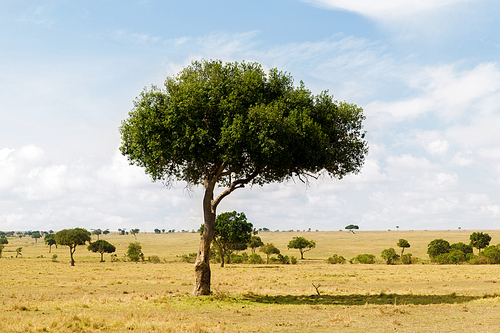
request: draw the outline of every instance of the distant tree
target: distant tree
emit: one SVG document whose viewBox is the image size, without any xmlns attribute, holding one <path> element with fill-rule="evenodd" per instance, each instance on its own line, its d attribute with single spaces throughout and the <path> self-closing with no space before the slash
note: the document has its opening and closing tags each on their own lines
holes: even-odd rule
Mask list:
<svg viewBox="0 0 500 333">
<path fill-rule="evenodd" d="M 355 230 L 359 229 L 359 226 L 358 225 L 350 224 L 351 225 L 347 225 L 345 228 L 346 230 L 350 230 L 355 229 Z"/>
<path fill-rule="evenodd" d="M 140 229 L 136 228 L 135 229 L 131 229 L 130 232 L 134 237 L 136 239 L 137 239 L 137 235 L 140 231 Z"/>
<path fill-rule="evenodd" d="M 85 245 L 85 243 L 91 241 L 91 233 L 83 228 L 76 228 L 72 229 L 64 229 L 60 231 L 55 234 L 55 240 L 57 244 L 69 247 L 71 260 L 71 266 L 74 266 L 75 262 L 73 257 L 74 251 L 75 253 L 77 245 Z"/>
<path fill-rule="evenodd" d="M 465 255 L 474 253 L 473 252 L 473 247 L 469 245 L 462 242 L 457 243 L 451 244 L 451 250 L 458 250 L 464 253 Z"/>
<path fill-rule="evenodd" d="M 481 257 L 483 257 L 487 258 L 488 263 L 491 264 L 500 264 L 500 249 L 496 246 L 488 246 L 484 248 L 484 249 L 480 254 Z"/>
<path fill-rule="evenodd" d="M 139 242 L 134 242 L 136 243 L 130 243 L 127 250 L 127 256 L 131 261 L 135 261 L 136 262 L 140 260 L 144 260 L 144 255 L 142 252 L 142 247 Z"/>
<path fill-rule="evenodd" d="M 35 243 L 37 243 L 37 239 L 41 238 L 42 236 L 40 232 L 38 231 L 36 231 L 32 233 L 31 236 L 31 237 L 35 239 Z"/>
<path fill-rule="evenodd" d="M 101 258 L 100 262 L 104 262 L 103 255 L 105 253 L 112 253 L 116 251 L 116 247 L 105 240 L 98 240 L 94 242 L 91 242 L 87 248 L 90 251 L 97 253 L 97 252 L 101 254 Z"/>
<path fill-rule="evenodd" d="M 442 254 L 449 253 L 451 249 L 451 247 L 448 241 L 441 239 L 435 239 L 428 244 L 428 248 L 427 252 L 432 261 L 438 256 Z"/>
<path fill-rule="evenodd" d="M 54 245 L 55 245 L 57 249 L 57 244 L 55 238 L 55 234 L 47 234 L 46 236 L 45 234 L 44 240 L 46 245 L 49 245 L 49 253 L 51 253 L 51 246 Z"/>
<path fill-rule="evenodd" d="M 267 257 L 266 263 L 269 264 L 269 259 L 272 254 L 280 254 L 280 250 L 277 248 L 271 243 L 268 243 L 260 247 L 259 251 L 264 253 L 268 256 Z"/>
<path fill-rule="evenodd" d="M 387 261 L 385 262 L 389 265 L 395 264 L 397 260 L 398 260 L 400 256 L 395 252 L 394 248 L 387 248 L 389 249 L 384 249 L 381 254 L 381 257 Z"/>
<path fill-rule="evenodd" d="M 161 232 L 161 230 L 156 228 L 154 230 L 155 234 L 160 234 Z"/>
<path fill-rule="evenodd" d="M 482 248 L 486 248 L 489 244 L 491 240 L 491 236 L 489 234 L 481 232 L 475 232 L 470 235 L 470 246 L 477 248 L 480 253 Z"/>
<path fill-rule="evenodd" d="M 22 247 L 18 247 L 17 249 L 16 247 L 16 257 L 17 259 L 19 255 L 22 255 L 21 250 L 22 252 Z"/>
<path fill-rule="evenodd" d="M 231 253 L 235 250 L 238 245 L 246 245 L 250 241 L 253 228 L 253 224 L 248 222 L 245 214 L 234 211 L 232 212 L 225 212 L 218 215 L 215 222 L 215 233 L 213 239 L 213 245 L 217 250 L 220 256 L 221 262 L 221 267 L 224 267 L 226 259 L 230 260 L 229 257 Z M 200 228 L 200 232 L 203 236 L 204 228 L 204 224 Z"/>
<path fill-rule="evenodd" d="M 250 242 L 248 244 L 249 247 L 251 248 L 252 254 L 255 253 L 255 249 L 264 245 L 264 244 L 259 236 L 251 236 Z"/>
<path fill-rule="evenodd" d="M 103 231 L 103 234 L 106 235 L 110 233 L 109 229 L 107 229 Z"/>
<path fill-rule="evenodd" d="M 102 230 L 100 229 L 96 229 L 92 231 L 92 234 L 97 236 L 97 240 L 99 240 L 99 235 L 103 234 L 102 233 Z"/>
<path fill-rule="evenodd" d="M 126 231 L 126 229 L 124 228 L 122 229 L 118 228 L 118 231 L 120 235 L 125 235 Z"/>
<path fill-rule="evenodd" d="M 162 229 L 162 233 L 165 233 L 166 230 L 164 229 Z"/>
<path fill-rule="evenodd" d="M 410 248 L 410 245 L 408 241 L 404 239 L 399 239 L 398 244 L 397 242 L 397 246 L 402 248 L 401 252 L 401 256 L 403 256 L 404 252 L 405 247 L 406 248 Z"/>
<path fill-rule="evenodd" d="M 303 237 L 293 237 L 293 239 L 289 242 L 288 246 L 289 250 L 290 248 L 294 249 L 298 249 L 301 255 L 301 259 L 304 259 L 303 255 L 305 251 L 306 252 L 309 251 L 314 248 L 316 247 L 315 241 L 311 240 L 308 240 Z"/>
<path fill-rule="evenodd" d="M 2 256 L 2 252 L 4 248 L 5 245 L 4 244 L 0 244 L 0 259 Z"/>
<path fill-rule="evenodd" d="M 9 243 L 7 238 L 3 236 L 1 237 L 0 238 L 0 244 L 7 244 Z"/>
</svg>

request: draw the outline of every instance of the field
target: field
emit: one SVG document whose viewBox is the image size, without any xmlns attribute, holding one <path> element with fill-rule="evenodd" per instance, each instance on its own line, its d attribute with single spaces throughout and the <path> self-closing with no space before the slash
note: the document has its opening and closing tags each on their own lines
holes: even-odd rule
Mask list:
<svg viewBox="0 0 500 333">
<path fill-rule="evenodd" d="M 75 254 L 76 266 L 70 267 L 68 247 L 52 248 L 51 254 L 40 239 L 36 245 L 32 238 L 10 239 L 0 260 L 0 332 L 315 332 L 458 332 L 467 331 L 500 332 L 500 285 L 500 268 L 496 265 L 437 265 L 429 263 L 426 253 L 427 244 L 433 239 L 443 238 L 452 243 L 461 241 L 467 243 L 471 231 L 358 231 L 354 234 L 346 232 L 266 232 L 259 235 L 265 243 L 273 243 L 286 255 L 299 257 L 298 250 L 287 250 L 286 245 L 293 236 L 302 236 L 316 241 L 317 246 L 295 265 L 227 265 L 224 269 L 212 264 L 212 296 L 192 297 L 194 273 L 192 264 L 181 262 L 179 255 L 196 252 L 199 238 L 196 233 L 154 234 L 137 234 L 137 241 L 141 243 L 145 256 L 158 255 L 162 263 L 111 262 L 109 254 L 105 255 L 106 262 L 99 263 L 100 256 L 78 246 Z M 412 246 L 405 250 L 420 259 L 412 265 L 385 265 L 379 257 L 383 248 L 395 247 L 399 238 L 407 239 Z M 371 265 L 330 265 L 324 260 L 335 253 L 350 259 L 360 253 L 376 254 L 381 263 Z M 118 258 L 123 258 L 128 245 L 135 237 L 110 234 L 103 237 L 117 247 Z M 500 231 L 485 231 L 492 236 L 492 244 L 500 243 Z M 15 248 L 22 246 L 22 257 L 15 258 Z M 52 254 L 58 254 L 57 261 L 52 261 Z M 317 293 L 312 283 L 320 286 Z"/>
</svg>

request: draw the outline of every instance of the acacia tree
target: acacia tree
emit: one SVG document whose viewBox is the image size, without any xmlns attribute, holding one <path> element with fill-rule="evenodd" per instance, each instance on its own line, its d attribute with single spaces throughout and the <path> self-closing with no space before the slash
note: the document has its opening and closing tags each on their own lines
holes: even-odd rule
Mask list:
<svg viewBox="0 0 500 333">
<path fill-rule="evenodd" d="M 266 263 L 269 264 L 269 259 L 272 254 L 280 254 L 280 250 L 271 243 L 268 243 L 260 247 L 259 251 L 260 251 L 266 254 L 267 256 L 267 258 Z"/>
<path fill-rule="evenodd" d="M 103 234 L 102 233 L 102 230 L 100 229 L 96 229 L 92 231 L 92 235 L 96 235 L 97 236 L 97 240 L 99 240 L 99 235 Z"/>
<path fill-rule="evenodd" d="M 261 239 L 261 237 L 257 236 L 253 235 L 255 236 L 251 236 L 250 240 L 248 244 L 248 245 L 251 249 L 253 255 L 255 253 L 255 249 L 264 245 L 264 244 Z"/>
<path fill-rule="evenodd" d="M 248 222 L 245 214 L 234 211 L 232 212 L 225 212 L 218 215 L 215 222 L 215 231 L 213 241 L 215 247 L 220 255 L 221 263 L 221 267 L 224 267 L 225 259 L 230 263 L 230 254 L 235 250 L 244 250 L 251 237 L 253 227 L 252 223 Z M 204 229 L 204 225 L 201 225 L 200 232 L 203 236 Z"/>
<path fill-rule="evenodd" d="M 399 239 L 398 244 L 397 242 L 397 246 L 402 248 L 401 255 L 402 257 L 405 249 L 406 248 L 410 248 L 410 245 L 408 241 L 404 239 Z"/>
<path fill-rule="evenodd" d="M 105 240 L 98 240 L 94 242 L 91 242 L 87 248 L 88 250 L 93 252 L 95 253 L 97 252 L 101 254 L 101 257 L 100 262 L 104 262 L 103 255 L 105 253 L 112 253 L 116 251 L 116 247 L 110 243 Z"/>
<path fill-rule="evenodd" d="M 480 253 L 481 249 L 486 248 L 489 244 L 491 240 L 491 236 L 489 234 L 481 232 L 473 232 L 470 236 L 470 246 L 477 248 Z"/>
<path fill-rule="evenodd" d="M 176 75 L 166 79 L 163 90 L 155 86 L 144 90 L 134 103 L 134 107 L 120 127 L 122 142 L 120 149 L 123 155 L 127 156 L 130 163 L 143 167 L 153 181 L 163 181 L 167 186 L 176 181 L 184 181 L 190 186 L 203 185 L 205 191 L 203 199 L 204 232 L 201 237 L 195 265 L 195 295 L 210 295 L 211 272 L 209 264 L 210 248 L 215 232 L 216 211 L 221 200 L 237 189 L 249 184 L 261 185 L 273 182 L 282 182 L 296 177 L 303 181 L 322 173 L 340 179 L 349 174 L 358 172 L 363 164 L 367 149 L 362 122 L 364 118 L 361 107 L 343 102 L 336 102 L 326 91 L 315 96 L 302 84 L 294 88 L 292 76 L 274 69 L 266 75 L 259 63 L 227 63 L 217 60 L 193 62 Z M 215 193 L 216 187 L 224 187 L 220 193 Z"/>
<path fill-rule="evenodd" d="M 303 254 L 305 252 L 309 251 L 314 248 L 316 247 L 315 241 L 311 240 L 308 240 L 303 237 L 293 237 L 293 239 L 289 242 L 288 247 L 289 248 L 298 249 L 301 255 L 301 259 L 304 259 Z"/>
<path fill-rule="evenodd" d="M 91 233 L 85 229 L 81 228 L 75 228 L 73 229 L 64 229 L 60 231 L 55 234 L 55 240 L 57 244 L 61 245 L 68 246 L 70 250 L 71 266 L 74 266 L 75 261 L 74 260 L 73 255 L 78 245 L 85 245 L 85 243 L 91 241 Z"/>
<path fill-rule="evenodd" d="M 54 245 L 55 245 L 57 249 L 57 244 L 55 240 L 55 234 L 47 234 L 46 236 L 45 234 L 44 240 L 46 245 L 49 245 L 49 253 L 51 253 L 51 246 Z"/>
<path fill-rule="evenodd" d="M 136 241 L 137 240 L 137 236 L 136 236 L 140 231 L 140 229 L 138 228 L 133 228 L 135 229 L 131 229 L 130 232 L 134 237 Z"/>
</svg>

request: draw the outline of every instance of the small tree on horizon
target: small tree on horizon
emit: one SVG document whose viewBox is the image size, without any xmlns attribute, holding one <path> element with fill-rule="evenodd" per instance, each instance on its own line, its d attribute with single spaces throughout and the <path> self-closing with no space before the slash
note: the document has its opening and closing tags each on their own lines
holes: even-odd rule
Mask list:
<svg viewBox="0 0 500 333">
<path fill-rule="evenodd" d="M 303 257 L 304 252 L 310 251 L 311 249 L 315 248 L 316 244 L 314 240 L 308 240 L 303 237 L 293 237 L 293 238 L 290 242 L 289 241 L 288 248 L 298 249 L 301 255 L 301 259 L 304 259 L 304 255 Z"/>
<path fill-rule="evenodd" d="M 401 252 L 401 256 L 403 256 L 405 248 L 410 248 L 410 245 L 408 241 L 404 239 L 399 239 L 399 242 L 398 240 L 397 246 L 402 248 Z"/>
<path fill-rule="evenodd" d="M 271 243 L 268 243 L 260 247 L 259 251 L 264 253 L 268 256 L 267 257 L 266 263 L 269 264 L 269 259 L 272 254 L 280 254 L 280 250 L 277 248 Z"/>
<path fill-rule="evenodd" d="M 102 233 L 102 230 L 100 229 L 96 229 L 92 231 L 92 235 L 96 235 L 97 236 L 97 240 L 99 240 L 99 235 L 103 234 Z"/>
<path fill-rule="evenodd" d="M 130 232 L 134 237 L 136 241 L 137 239 L 137 235 L 140 231 L 140 229 L 138 228 L 133 228 L 135 229 L 131 229 Z"/>
<path fill-rule="evenodd" d="M 31 236 L 34 240 L 35 238 L 35 244 L 37 244 L 37 240 L 42 237 L 41 233 L 38 231 L 36 231 L 32 233 Z"/>
<path fill-rule="evenodd" d="M 115 252 L 116 248 L 115 246 L 105 240 L 98 240 L 94 242 L 91 242 L 87 248 L 90 251 L 97 253 L 97 252 L 101 254 L 101 257 L 100 262 L 104 262 L 103 255 L 105 253 L 111 253 Z"/>
<path fill-rule="evenodd" d="M 55 240 L 57 244 L 61 245 L 68 246 L 70 251 L 71 266 L 75 266 L 75 263 L 73 255 L 78 245 L 85 245 L 85 243 L 91 241 L 91 233 L 83 228 L 75 228 L 73 229 L 64 229 L 60 231 L 55 234 Z"/>
<path fill-rule="evenodd" d="M 55 238 L 55 234 L 47 234 L 46 236 L 45 234 L 44 240 L 45 244 L 49 246 L 49 253 L 51 253 L 51 246 L 54 245 L 55 245 L 57 249 L 57 244 Z"/>
</svg>

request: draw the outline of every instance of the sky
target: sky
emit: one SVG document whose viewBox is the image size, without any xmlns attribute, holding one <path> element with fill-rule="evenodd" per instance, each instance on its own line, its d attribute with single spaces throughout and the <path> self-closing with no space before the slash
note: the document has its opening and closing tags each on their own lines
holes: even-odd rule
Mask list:
<svg viewBox="0 0 500 333">
<path fill-rule="evenodd" d="M 129 165 L 118 149 L 120 144 L 119 126 L 133 107 L 133 101 L 146 86 L 159 85 L 195 60 L 256 61 L 267 71 L 273 67 L 291 74 L 297 84 L 302 80 L 315 95 L 327 89 L 336 99 L 363 107 L 369 152 L 361 172 L 338 181 L 322 177 L 306 186 L 298 180 L 239 189 L 223 200 L 217 210 L 244 212 L 254 227 L 275 230 L 342 230 L 347 224 L 356 224 L 363 230 L 415 230 L 498 229 L 500 217 L 500 7 L 494 0 L 246 0 L 184 1 L 72 0 L 34 1 L 0 0 L 0 230 L 58 230 L 77 227 L 92 229 L 195 230 L 202 224 L 202 186 L 190 190 L 180 181 L 171 188 L 152 182 L 141 168 Z"/>
</svg>

